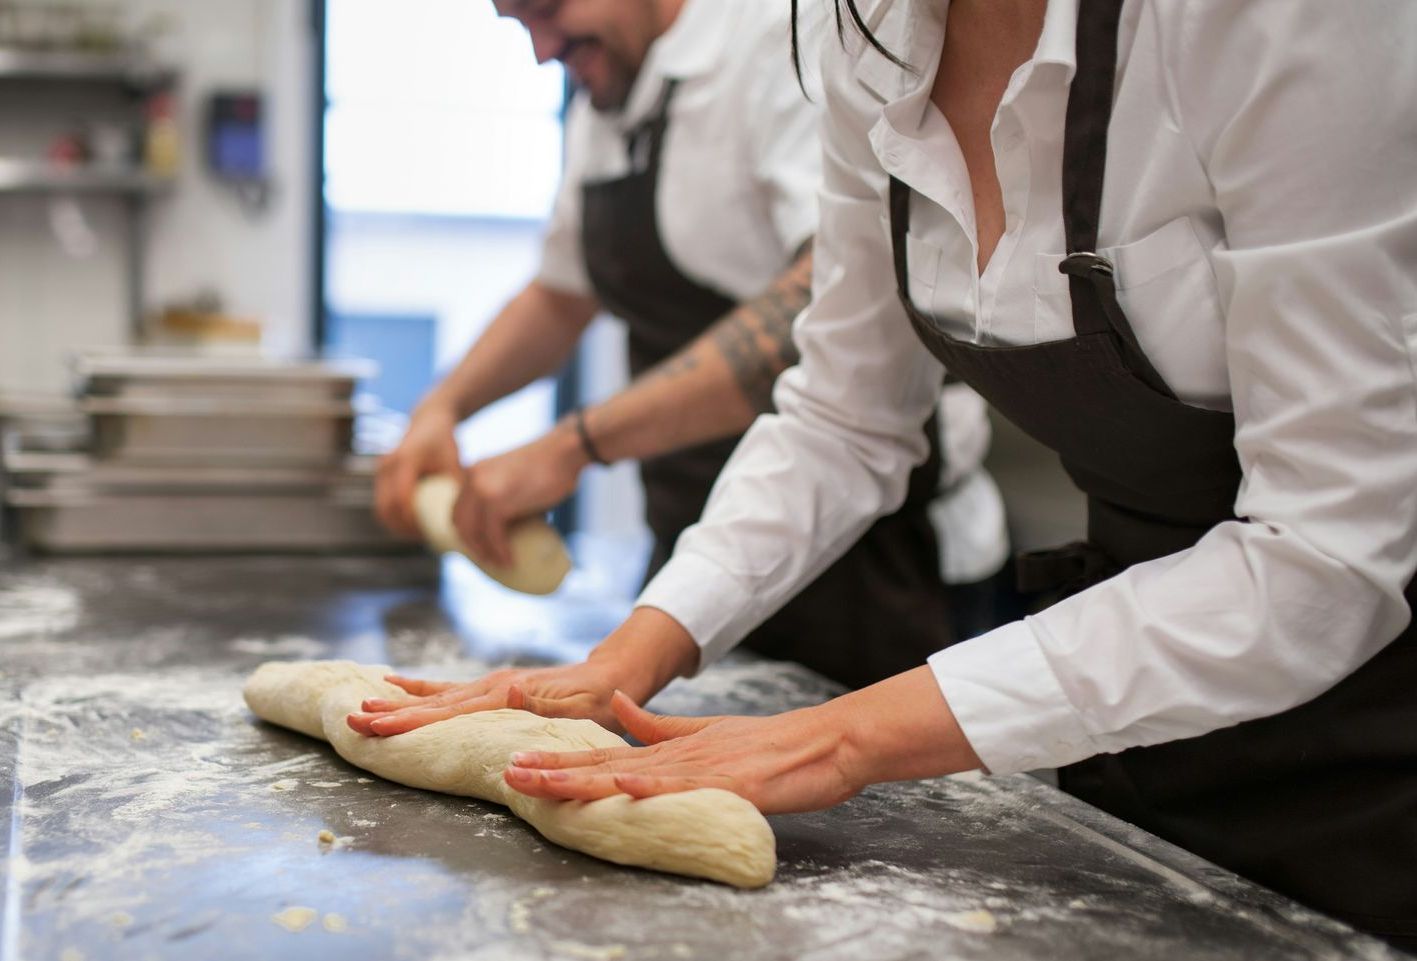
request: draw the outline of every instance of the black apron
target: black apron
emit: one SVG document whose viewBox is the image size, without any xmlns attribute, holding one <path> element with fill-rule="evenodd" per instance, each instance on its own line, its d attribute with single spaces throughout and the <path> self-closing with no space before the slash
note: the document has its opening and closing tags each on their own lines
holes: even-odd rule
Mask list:
<svg viewBox="0 0 1417 961">
<path fill-rule="evenodd" d="M 890 207 L 897 285 L 918 335 L 939 359 L 1026 432 L 1056 452 L 1088 501 L 1088 540 L 1084 543 L 1019 559 L 1020 581 L 1072 594 L 1128 566 L 1190 548 L 1214 525 L 1235 519 L 1234 504 L 1242 475 L 1234 447 L 1234 416 L 1180 403 L 1144 355 L 1116 298 L 1111 265 L 1095 254 L 1114 85 L 1121 0 L 1087 0 L 1079 5 L 1077 70 L 1068 101 L 1063 180 L 1063 202 L 1074 329 L 1073 339 L 1018 347 L 984 347 L 958 341 L 939 331 L 910 301 L 906 264 L 911 192 L 899 181 L 891 182 Z M 1061 786 L 1072 794 L 1232 870 L 1396 943 L 1417 947 L 1417 632 L 1411 627 L 1366 664 L 1326 693 L 1293 710 L 1194 738 L 1089 759 L 1060 771 Z M 1417 591 L 1408 586 L 1408 602 L 1417 608 Z"/>
<path fill-rule="evenodd" d="M 858 544 L 747 639 L 747 645 L 767 656 L 798 661 L 841 683 L 857 688 L 914 667 L 951 642 L 945 588 L 939 577 L 938 544 L 926 510 L 939 482 L 941 463 L 932 420 L 930 460 L 913 473 L 905 507 L 874 525 Z M 631 173 L 623 178 L 587 183 L 583 188 L 583 248 L 589 275 L 600 303 L 629 325 L 629 370 L 636 377 L 688 345 L 737 306 L 737 301 L 686 276 L 669 256 L 658 227 L 657 196 L 660 168 L 675 84 L 667 85 L 653 115 L 628 136 Z M 739 439 L 733 438 L 647 460 L 639 466 L 645 490 L 647 521 L 655 538 L 649 577 L 666 562 L 680 533 L 699 519 L 713 484 Z"/>
</svg>

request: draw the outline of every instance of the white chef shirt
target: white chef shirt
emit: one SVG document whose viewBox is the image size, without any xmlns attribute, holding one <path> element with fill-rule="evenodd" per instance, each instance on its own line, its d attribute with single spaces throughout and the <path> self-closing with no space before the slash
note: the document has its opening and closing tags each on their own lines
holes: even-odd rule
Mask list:
<svg viewBox="0 0 1417 961">
<path fill-rule="evenodd" d="M 659 228 L 669 255 L 685 275 L 742 302 L 763 294 L 817 227 L 817 193 L 821 182 L 820 91 L 815 88 L 814 52 L 823 38 L 822 20 L 804 13 L 802 36 L 811 101 L 803 96 L 788 55 L 791 22 L 787 4 L 754 0 L 688 0 L 672 26 L 652 47 L 622 112 L 596 112 L 584 94 L 575 97 L 567 121 L 566 171 L 544 245 L 538 281 L 554 289 L 593 297 L 582 250 L 581 189 L 585 182 L 625 176 L 629 171 L 626 135 L 655 112 L 667 80 L 679 80 L 671 112 L 659 185 Z M 992 575 L 1007 559 L 1008 539 L 1002 497 L 982 465 L 990 440 L 984 402 L 972 390 L 956 385 L 940 397 L 942 446 L 947 464 L 943 495 L 931 504 L 931 515 L 940 538 L 940 574 L 949 583 L 968 583 Z"/>
<path fill-rule="evenodd" d="M 942 692 L 984 765 L 998 773 L 1061 765 L 1102 753 L 1193 736 L 1304 703 L 1356 669 L 1410 622 L 1402 591 L 1417 567 L 1417 120 L 1417 5 L 1407 0 L 1193 0 L 1183 3 L 1128 1 L 1125 6 L 1099 243 L 1118 268 L 1119 298 L 1147 355 L 1184 402 L 1234 412 L 1243 476 L 1235 513 L 1251 521 L 1218 524 L 1193 549 L 1141 564 L 1038 615 L 938 653 L 929 660 Z M 896 300 L 885 201 L 889 173 L 915 190 L 908 261 L 912 296 L 946 331 L 984 345 L 1034 344 L 1072 336 L 1059 199 L 1063 124 L 1079 0 L 1050 0 L 1037 53 L 1012 76 L 991 129 L 1007 217 L 1006 232 L 982 277 L 977 276 L 971 186 L 953 132 L 929 98 L 941 50 L 946 4 L 935 0 L 878 0 L 863 7 L 880 40 L 918 69 L 904 72 L 852 39 L 848 51 L 824 45 L 825 159 L 814 303 L 797 322 L 803 361 L 777 384 L 778 416 L 758 420 L 721 477 L 702 523 L 684 534 L 674 558 L 639 599 L 683 623 L 713 661 L 838 555 L 872 518 L 902 502 L 908 470 L 923 454 L 915 429 L 932 402 L 941 368 L 917 340 Z"/>
<path fill-rule="evenodd" d="M 626 135 L 654 114 L 667 80 L 680 81 L 672 104 L 659 185 L 659 226 L 668 254 L 685 275 L 740 302 L 761 295 L 786 267 L 796 251 L 816 232 L 821 153 L 818 138 L 820 97 L 811 103 L 802 96 L 788 56 L 790 22 L 786 5 L 752 0 L 688 0 L 673 25 L 652 46 L 621 112 L 596 112 L 583 92 L 574 98 L 566 121 L 566 169 L 546 239 L 538 281 L 554 289 L 592 297 L 582 249 L 581 190 L 584 182 L 623 177 L 630 172 Z"/>
</svg>

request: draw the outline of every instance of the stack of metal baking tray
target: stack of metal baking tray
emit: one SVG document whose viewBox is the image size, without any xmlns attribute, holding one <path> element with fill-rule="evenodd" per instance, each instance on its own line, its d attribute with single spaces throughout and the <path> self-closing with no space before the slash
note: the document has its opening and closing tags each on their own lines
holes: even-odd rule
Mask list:
<svg viewBox="0 0 1417 961">
<path fill-rule="evenodd" d="M 352 454 L 355 385 L 371 372 L 371 364 L 135 353 L 85 354 L 76 360 L 78 408 L 88 417 L 89 437 L 83 449 L 66 452 L 28 449 L 22 439 L 10 438 L 4 451 L 5 497 L 21 544 L 45 552 L 206 552 L 284 550 L 386 550 L 401 546 L 376 524 L 372 514 L 374 458 Z"/>
</svg>

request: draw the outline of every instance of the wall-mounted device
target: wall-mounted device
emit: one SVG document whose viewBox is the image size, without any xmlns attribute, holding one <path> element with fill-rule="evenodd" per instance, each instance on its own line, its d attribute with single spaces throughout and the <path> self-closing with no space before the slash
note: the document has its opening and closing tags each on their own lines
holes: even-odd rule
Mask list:
<svg viewBox="0 0 1417 961">
<path fill-rule="evenodd" d="M 205 150 L 208 171 L 212 177 L 235 192 L 243 205 L 253 212 L 263 211 L 269 200 L 271 185 L 267 162 L 264 96 L 257 91 L 217 91 L 207 98 Z"/>
</svg>

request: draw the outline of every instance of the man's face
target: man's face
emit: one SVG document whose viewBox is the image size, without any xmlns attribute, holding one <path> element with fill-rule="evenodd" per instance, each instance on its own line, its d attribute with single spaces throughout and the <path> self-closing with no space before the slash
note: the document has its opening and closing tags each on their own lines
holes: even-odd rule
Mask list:
<svg viewBox="0 0 1417 961">
<path fill-rule="evenodd" d="M 568 70 L 574 82 L 587 91 L 596 110 L 609 111 L 622 108 L 649 49 L 661 31 L 655 0 L 492 0 L 499 15 L 517 20 L 529 31 L 538 63 L 559 60 Z"/>
</svg>

